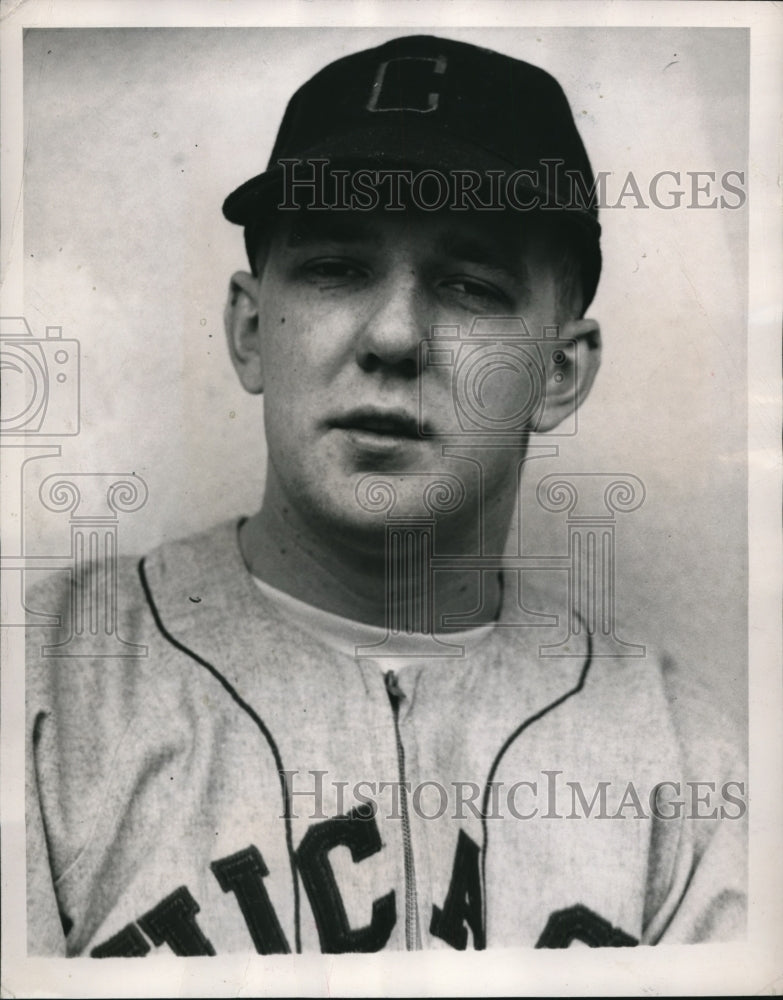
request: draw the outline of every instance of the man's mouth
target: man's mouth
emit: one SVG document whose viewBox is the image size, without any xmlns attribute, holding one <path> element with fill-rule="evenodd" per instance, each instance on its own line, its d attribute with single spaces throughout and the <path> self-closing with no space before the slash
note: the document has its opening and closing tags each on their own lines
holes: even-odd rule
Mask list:
<svg viewBox="0 0 783 1000">
<path fill-rule="evenodd" d="M 404 410 L 394 409 L 386 410 L 374 407 L 360 407 L 339 416 L 331 421 L 332 425 L 341 429 L 396 439 L 403 438 L 418 440 L 421 436 L 419 422 L 413 415 Z"/>
<path fill-rule="evenodd" d="M 421 441 L 424 436 L 419 421 L 415 415 L 406 409 L 398 408 L 382 408 L 374 406 L 362 406 L 343 413 L 330 421 L 331 426 L 345 432 L 352 445 L 361 452 L 379 456 L 397 453 L 408 448 L 415 442 Z"/>
</svg>

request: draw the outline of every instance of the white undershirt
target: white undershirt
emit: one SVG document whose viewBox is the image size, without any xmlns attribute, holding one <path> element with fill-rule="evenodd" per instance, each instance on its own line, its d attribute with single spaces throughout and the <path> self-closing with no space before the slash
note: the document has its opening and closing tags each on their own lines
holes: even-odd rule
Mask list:
<svg viewBox="0 0 783 1000">
<path fill-rule="evenodd" d="M 444 655 L 461 657 L 485 640 L 494 628 L 492 623 L 469 629 L 440 634 L 436 637 L 420 633 L 398 636 L 390 635 L 385 628 L 360 622 L 322 610 L 298 599 L 253 576 L 253 581 L 266 598 L 289 620 L 343 655 L 373 659 L 385 671 L 392 667 L 395 671 L 413 665 L 424 666 L 428 660 L 441 659 Z"/>
</svg>

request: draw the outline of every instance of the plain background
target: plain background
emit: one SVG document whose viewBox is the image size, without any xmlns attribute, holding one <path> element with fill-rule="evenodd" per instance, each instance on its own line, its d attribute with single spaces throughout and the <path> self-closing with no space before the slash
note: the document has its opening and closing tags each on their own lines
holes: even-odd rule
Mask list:
<svg viewBox="0 0 783 1000">
<path fill-rule="evenodd" d="M 54 472 L 136 472 L 151 491 L 144 510 L 122 517 L 120 551 L 131 554 L 259 506 L 263 486 L 265 457 L 260 399 L 244 395 L 230 367 L 222 330 L 222 310 L 230 273 L 245 266 L 241 231 L 221 218 L 221 201 L 234 187 L 264 168 L 287 99 L 298 84 L 332 59 L 407 32 L 398 28 L 30 30 L 25 38 L 25 315 L 37 335 L 53 324 L 82 344 L 80 436 L 62 440 L 62 456 L 28 465 L 25 516 L 28 555 L 68 552 L 68 515 L 46 513 L 38 500 L 38 481 Z M 523 486 L 525 548 L 532 552 L 565 553 L 565 517 L 541 512 L 535 501 L 535 484 L 550 472 L 628 472 L 644 481 L 647 497 L 641 510 L 617 518 L 618 611 L 623 639 L 665 647 L 684 668 L 707 678 L 731 713 L 744 723 L 747 667 L 746 325 L 747 211 L 637 208 L 603 211 L 604 273 L 590 314 L 602 322 L 605 362 L 573 438 L 560 438 L 560 457 L 530 464 Z M 747 170 L 748 36 L 743 29 L 572 28 L 452 29 L 439 25 L 430 32 L 485 45 L 540 65 L 557 76 L 566 91 L 595 169 L 612 171 L 608 186 L 615 199 L 629 170 L 643 190 L 657 172 Z"/>
</svg>

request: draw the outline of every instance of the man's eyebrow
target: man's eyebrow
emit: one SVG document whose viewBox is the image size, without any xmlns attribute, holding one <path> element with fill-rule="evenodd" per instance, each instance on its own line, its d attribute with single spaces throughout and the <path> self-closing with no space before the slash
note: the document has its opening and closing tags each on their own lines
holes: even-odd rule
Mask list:
<svg viewBox="0 0 783 1000">
<path fill-rule="evenodd" d="M 352 215 L 327 212 L 328 213 L 304 215 L 293 221 L 286 238 L 286 246 L 293 247 L 319 241 L 341 243 L 360 242 L 379 243 L 381 238 L 377 230 L 362 219 Z"/>
<path fill-rule="evenodd" d="M 453 259 L 484 266 L 504 273 L 515 281 L 527 284 L 528 272 L 523 256 L 518 247 L 514 245 L 512 240 L 502 239 L 495 241 L 480 239 L 462 234 L 453 234 L 443 233 L 438 242 L 438 251 Z"/>
</svg>

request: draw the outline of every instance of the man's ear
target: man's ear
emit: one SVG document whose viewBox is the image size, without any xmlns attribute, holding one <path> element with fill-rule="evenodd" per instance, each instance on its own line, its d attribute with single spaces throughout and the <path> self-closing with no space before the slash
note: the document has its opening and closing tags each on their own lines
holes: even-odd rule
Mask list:
<svg viewBox="0 0 783 1000">
<path fill-rule="evenodd" d="M 596 321 L 589 319 L 570 320 L 562 327 L 559 338 L 545 348 L 545 400 L 540 419 L 535 429 L 540 432 L 552 430 L 577 409 L 588 395 L 600 365 L 601 353 L 600 327 Z"/>
<path fill-rule="evenodd" d="M 263 366 L 261 336 L 259 325 L 258 302 L 259 280 L 249 273 L 237 272 L 231 278 L 228 297 L 224 311 L 224 322 L 231 359 L 243 386 L 249 393 L 256 394 L 263 392 Z"/>
</svg>

